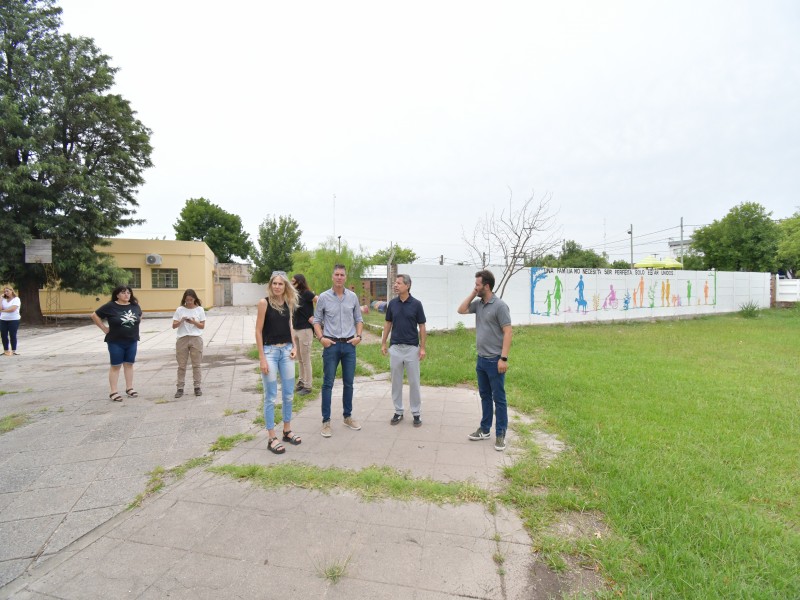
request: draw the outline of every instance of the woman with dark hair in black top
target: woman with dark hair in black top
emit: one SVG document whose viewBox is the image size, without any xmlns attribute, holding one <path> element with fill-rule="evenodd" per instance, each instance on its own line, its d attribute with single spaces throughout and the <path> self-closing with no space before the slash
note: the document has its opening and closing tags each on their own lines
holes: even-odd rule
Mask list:
<svg viewBox="0 0 800 600">
<path fill-rule="evenodd" d="M 126 285 L 116 286 L 112 292 L 110 301 L 96 310 L 91 316 L 94 323 L 106 334 L 104 340 L 107 344 L 110 357 L 109 379 L 110 389 L 109 399 L 120 402 L 124 399 L 117 391 L 120 367 L 123 368 L 126 387 L 126 393 L 128 397 L 138 397 L 133 385 L 134 366 L 139 338 L 139 328 L 142 317 L 142 311 L 132 289 Z"/>
<path fill-rule="evenodd" d="M 293 321 L 299 366 L 299 376 L 296 388 L 298 395 L 303 396 L 312 393 L 313 378 L 312 380 L 311 348 L 314 337 L 313 330 L 313 322 L 314 304 L 318 297 L 309 289 L 306 279 L 303 274 L 295 274 L 292 278 L 291 282 L 298 294 L 298 305 L 293 317 Z"/>
</svg>

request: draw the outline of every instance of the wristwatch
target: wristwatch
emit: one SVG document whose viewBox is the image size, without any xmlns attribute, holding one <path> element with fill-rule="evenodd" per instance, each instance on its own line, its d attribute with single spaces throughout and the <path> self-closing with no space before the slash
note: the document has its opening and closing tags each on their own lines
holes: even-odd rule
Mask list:
<svg viewBox="0 0 800 600">
<path fill-rule="evenodd" d="M 508 362 L 508 357 L 506 356 L 500 356 L 500 360 L 506 362 Z"/>
</svg>

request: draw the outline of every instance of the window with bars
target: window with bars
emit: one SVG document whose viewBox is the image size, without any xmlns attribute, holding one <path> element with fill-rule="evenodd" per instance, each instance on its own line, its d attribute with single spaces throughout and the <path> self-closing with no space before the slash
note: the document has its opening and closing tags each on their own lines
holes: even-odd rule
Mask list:
<svg viewBox="0 0 800 600">
<path fill-rule="evenodd" d="M 178 269 L 152 269 L 152 286 L 154 289 L 165 288 L 178 289 Z"/>
<path fill-rule="evenodd" d="M 130 277 L 128 281 L 128 285 L 133 289 L 137 289 L 141 288 L 141 268 L 124 268 L 130 275 Z"/>
</svg>

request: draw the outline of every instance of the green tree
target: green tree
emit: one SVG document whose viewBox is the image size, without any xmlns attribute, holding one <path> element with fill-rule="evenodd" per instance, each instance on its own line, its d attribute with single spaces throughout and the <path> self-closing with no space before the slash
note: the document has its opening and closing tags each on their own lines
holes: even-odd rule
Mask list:
<svg viewBox="0 0 800 600">
<path fill-rule="evenodd" d="M 780 229 L 763 206 L 754 202 L 746 202 L 732 208 L 724 218 L 694 231 L 691 246 L 696 252 L 703 254 L 708 268 L 727 271 L 769 272 L 775 268 Z"/>
<path fill-rule="evenodd" d="M 313 250 L 304 250 L 296 252 L 293 257 L 294 265 L 293 273 L 302 273 L 306 278 L 310 288 L 318 294 L 332 287 L 332 275 L 334 265 L 338 263 L 344 264 L 347 270 L 347 287 L 355 286 L 356 292 L 360 291 L 359 281 L 368 265 L 367 257 L 361 249 L 357 251 L 351 249 L 346 242 L 342 242 L 341 251 L 337 251 L 338 247 L 338 241 L 331 237 Z"/>
<path fill-rule="evenodd" d="M 565 268 L 601 268 L 610 266 L 605 254 L 601 255 L 590 249 L 583 249 L 582 246 L 573 240 L 567 240 L 563 245 L 561 254 L 558 261 L 558 267 Z"/>
<path fill-rule="evenodd" d="M 188 199 L 175 224 L 173 225 L 177 240 L 190 241 L 204 241 L 215 255 L 218 261 L 224 263 L 230 262 L 233 256 L 246 260 L 254 250 L 248 235 L 242 228 L 241 218 L 237 215 L 231 214 L 203 197 L 195 199 Z"/>
<path fill-rule="evenodd" d="M 778 245 L 777 254 L 777 262 L 779 267 L 792 277 L 796 276 L 798 269 L 800 269 L 800 211 L 798 211 L 791 217 L 784 220 L 779 224 L 781 235 Z"/>
<path fill-rule="evenodd" d="M 684 270 L 693 270 L 697 271 L 706 270 L 709 268 L 703 255 L 699 254 L 694 250 L 690 248 L 683 256 L 683 264 Z"/>
<path fill-rule="evenodd" d="M 397 243 L 390 248 L 382 249 L 378 251 L 370 257 L 369 264 L 374 265 L 387 265 L 391 256 L 393 264 L 411 264 L 419 258 L 412 249 L 400 247 Z M 394 252 L 393 257 L 391 252 Z"/>
<path fill-rule="evenodd" d="M 143 221 L 132 218 L 137 204 L 134 193 L 143 182 L 142 172 L 151 165 L 150 132 L 136 117 L 127 100 L 107 91 L 113 88 L 116 70 L 90 39 L 59 34 L 61 9 L 51 0 L 5 0 L 0 6 L 0 199 L 4 216 L 0 258 L 0 279 L 16 284 L 25 308 L 21 315 L 25 321 L 40 322 L 42 317 L 38 291 L 48 279 L 42 264 L 24 264 L 24 244 L 35 239 L 49 239 L 52 243 L 53 267 L 61 290 L 87 294 L 106 292 L 116 283 L 127 280 L 127 273 L 117 267 L 110 256 L 96 249 L 108 244 L 103 239 L 117 235 L 126 227 Z"/>
<path fill-rule="evenodd" d="M 609 268 L 616 269 L 630 269 L 630 262 L 623 260 L 617 260 L 613 262 L 612 262 Z"/>
<path fill-rule="evenodd" d="M 276 218 L 269 216 L 259 225 L 258 248 L 254 249 L 252 256 L 256 268 L 253 273 L 252 280 L 257 283 L 267 283 L 273 271 L 280 270 L 291 273 L 293 269 L 293 254 L 304 249 L 303 245 L 300 240 L 302 233 L 296 220 L 291 217 L 280 216 Z"/>
<path fill-rule="evenodd" d="M 525 265 L 527 267 L 541 267 L 554 268 L 558 267 L 558 259 L 553 253 L 549 253 L 542 256 L 535 256 L 530 258 L 526 260 Z"/>
</svg>

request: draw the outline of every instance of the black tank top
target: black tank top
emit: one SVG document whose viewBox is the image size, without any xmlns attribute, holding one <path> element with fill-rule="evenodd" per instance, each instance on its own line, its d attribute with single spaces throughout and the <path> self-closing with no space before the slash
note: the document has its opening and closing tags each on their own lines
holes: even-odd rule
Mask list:
<svg viewBox="0 0 800 600">
<path fill-rule="evenodd" d="M 280 312 L 269 304 L 268 298 L 266 298 L 267 306 L 262 332 L 262 337 L 264 345 L 271 345 L 288 343 L 292 343 L 290 325 L 290 312 L 285 304 Z"/>
</svg>

